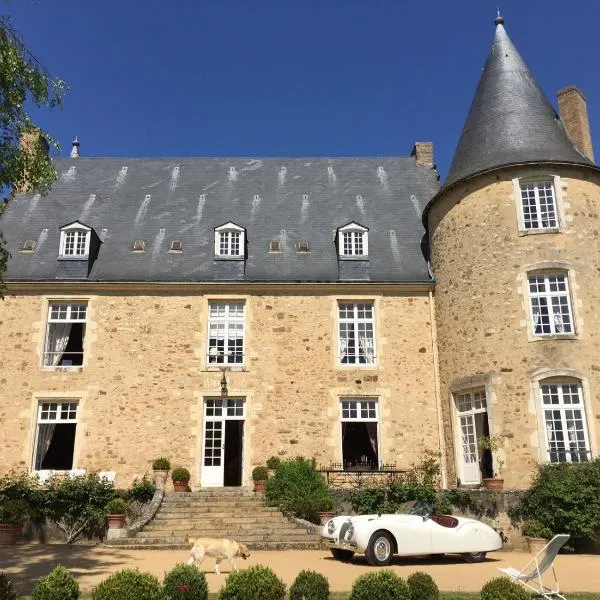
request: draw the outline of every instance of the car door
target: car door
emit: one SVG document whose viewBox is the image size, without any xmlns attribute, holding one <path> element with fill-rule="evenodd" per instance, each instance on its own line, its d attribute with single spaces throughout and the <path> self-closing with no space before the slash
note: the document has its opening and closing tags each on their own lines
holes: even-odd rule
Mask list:
<svg viewBox="0 0 600 600">
<path fill-rule="evenodd" d="M 398 555 L 415 555 L 428 554 L 432 553 L 431 535 L 432 523 L 430 520 L 417 515 L 400 515 L 395 520 L 393 524 L 393 532 L 396 538 L 398 546 Z"/>
</svg>

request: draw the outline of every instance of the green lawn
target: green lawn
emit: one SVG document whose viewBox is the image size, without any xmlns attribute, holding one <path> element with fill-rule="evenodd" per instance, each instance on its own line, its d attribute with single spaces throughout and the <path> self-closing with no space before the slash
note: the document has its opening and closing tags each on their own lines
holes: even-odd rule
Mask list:
<svg viewBox="0 0 600 600">
<path fill-rule="evenodd" d="M 479 600 L 479 593 L 464 593 L 442 592 L 440 595 L 440 600 Z M 600 594 L 590 593 L 566 593 L 565 596 L 568 600 L 600 600 Z M 349 596 L 349 592 L 335 592 L 330 595 L 330 600 L 348 600 Z M 218 594 L 209 594 L 209 600 L 218 600 Z M 81 597 L 81 600 L 89 600 L 92 596 L 86 595 Z M 21 600 L 30 600 L 30 596 L 26 597 L 21 597 Z"/>
</svg>

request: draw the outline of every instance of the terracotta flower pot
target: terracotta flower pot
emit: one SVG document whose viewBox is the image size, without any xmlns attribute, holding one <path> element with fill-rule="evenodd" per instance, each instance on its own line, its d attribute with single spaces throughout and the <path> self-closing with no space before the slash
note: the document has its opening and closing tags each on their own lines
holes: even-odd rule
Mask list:
<svg viewBox="0 0 600 600">
<path fill-rule="evenodd" d="M 264 493 L 266 488 L 265 487 L 265 482 L 262 480 L 255 481 L 257 480 L 254 481 L 254 491 L 260 493 Z"/>
<path fill-rule="evenodd" d="M 166 482 L 168 474 L 168 470 L 153 470 L 154 478 L 154 483 L 158 489 L 164 489 Z"/>
<path fill-rule="evenodd" d="M 15 545 L 18 537 L 24 525 L 20 524 L 0 524 L 0 545 Z"/>
<path fill-rule="evenodd" d="M 503 489 L 504 480 L 500 478 L 485 478 L 482 480 L 485 490 L 499 490 Z"/>
<path fill-rule="evenodd" d="M 174 481 L 173 483 L 174 491 L 177 492 L 189 492 L 190 490 L 189 486 L 187 482 L 178 481 Z"/>
<path fill-rule="evenodd" d="M 548 540 L 544 538 L 532 537 L 524 536 L 527 544 L 528 550 L 530 554 L 535 555 L 540 551 L 548 544 Z"/>
<path fill-rule="evenodd" d="M 321 511 L 323 512 L 319 512 L 319 516 L 321 525 L 325 525 L 329 520 L 336 516 L 336 513 L 332 511 Z"/>
<path fill-rule="evenodd" d="M 124 527 L 126 519 L 126 516 L 122 514 L 110 513 L 107 515 L 108 525 L 109 529 L 120 529 Z"/>
</svg>

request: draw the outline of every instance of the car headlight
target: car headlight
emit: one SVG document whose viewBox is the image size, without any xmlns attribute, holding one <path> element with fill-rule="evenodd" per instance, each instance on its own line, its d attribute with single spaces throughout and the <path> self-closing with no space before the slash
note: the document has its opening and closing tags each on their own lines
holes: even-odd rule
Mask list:
<svg viewBox="0 0 600 600">
<path fill-rule="evenodd" d="M 336 528 L 336 526 L 333 520 L 329 520 L 327 524 L 327 530 L 330 535 L 332 535 L 334 532 Z"/>
<path fill-rule="evenodd" d="M 349 522 L 348 525 L 346 533 L 346 539 L 351 539 L 354 535 L 355 530 L 352 522 Z"/>
</svg>

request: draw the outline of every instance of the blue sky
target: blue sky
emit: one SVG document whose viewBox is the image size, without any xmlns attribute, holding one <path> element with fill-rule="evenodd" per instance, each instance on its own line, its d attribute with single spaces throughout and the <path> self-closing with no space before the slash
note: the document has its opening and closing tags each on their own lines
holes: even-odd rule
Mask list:
<svg viewBox="0 0 600 600">
<path fill-rule="evenodd" d="M 60 141 L 63 154 L 69 154 L 73 135 L 80 137 L 82 156 L 340 156 L 408 155 L 415 141 L 433 140 L 440 173 L 445 177 L 492 39 L 497 1 L 480 0 L 226 0 L 59 0 L 14 0 L 0 6 L 0 12 L 9 13 L 31 49 L 52 72 L 68 82 L 71 89 L 61 111 L 35 113 L 38 122 Z M 508 32 L 547 95 L 574 83 L 586 93 L 593 134 L 600 155 L 600 94 L 598 24 L 600 20 L 600 3 L 592 0 L 503 0 L 501 7 Z"/>
</svg>

